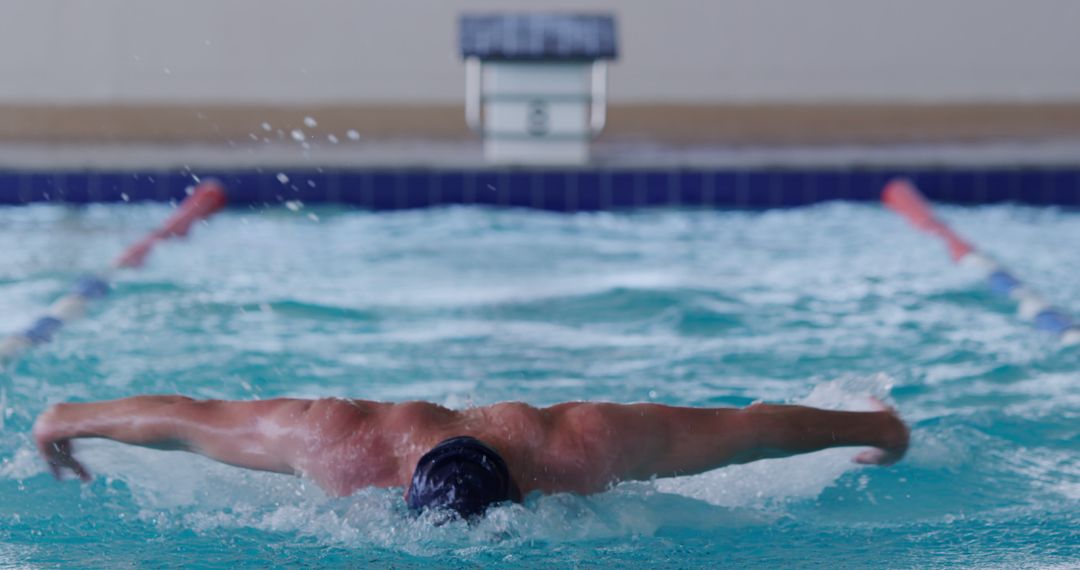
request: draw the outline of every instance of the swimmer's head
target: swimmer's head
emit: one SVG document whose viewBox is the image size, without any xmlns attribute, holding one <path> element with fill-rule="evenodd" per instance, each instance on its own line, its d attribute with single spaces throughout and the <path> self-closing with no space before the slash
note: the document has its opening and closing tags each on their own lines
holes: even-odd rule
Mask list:
<svg viewBox="0 0 1080 570">
<path fill-rule="evenodd" d="M 417 464 L 406 497 L 409 508 L 418 511 L 435 508 L 452 510 L 466 520 L 474 519 L 484 514 L 489 506 L 506 501 L 521 502 L 520 492 L 510 475 L 506 463 L 497 452 L 477 439 L 466 436 L 459 436 L 441 442 L 421 457 Z"/>
</svg>

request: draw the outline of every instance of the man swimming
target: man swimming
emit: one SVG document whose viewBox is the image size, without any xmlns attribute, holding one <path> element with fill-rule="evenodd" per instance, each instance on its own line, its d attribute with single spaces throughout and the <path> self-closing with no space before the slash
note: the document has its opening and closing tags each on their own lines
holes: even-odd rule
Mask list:
<svg viewBox="0 0 1080 570">
<path fill-rule="evenodd" d="M 908 446 L 908 428 L 893 410 L 875 399 L 878 412 L 832 411 L 793 405 L 755 404 L 745 408 L 692 408 L 661 405 L 572 402 L 539 409 L 522 403 L 504 403 L 458 411 L 425 402 L 387 403 L 345 399 L 236 401 L 196 400 L 180 396 L 142 396 L 110 401 L 53 405 L 39 416 L 32 431 L 39 450 L 57 479 L 69 471 L 86 482 L 91 475 L 73 456 L 72 439 L 101 438 L 144 447 L 194 452 L 237 467 L 308 477 L 331 495 L 345 496 L 366 487 L 406 487 L 406 500 L 412 509 L 443 508 L 472 519 L 493 504 L 518 500 L 534 491 L 590 494 L 604 491 L 619 481 L 690 475 L 729 465 L 844 446 L 872 446 L 854 457 L 857 463 L 887 465 L 900 460 Z"/>
</svg>

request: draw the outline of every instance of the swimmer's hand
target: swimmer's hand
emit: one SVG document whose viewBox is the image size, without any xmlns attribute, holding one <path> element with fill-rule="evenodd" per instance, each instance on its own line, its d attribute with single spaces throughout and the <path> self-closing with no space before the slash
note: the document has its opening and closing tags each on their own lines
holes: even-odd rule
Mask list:
<svg viewBox="0 0 1080 570">
<path fill-rule="evenodd" d="M 70 440 L 61 440 L 50 442 L 43 442 L 39 440 L 38 447 L 41 454 L 48 464 L 53 475 L 58 480 L 62 479 L 65 470 L 69 470 L 83 482 L 88 482 L 92 479 L 89 473 L 72 455 L 72 445 Z"/>
<path fill-rule="evenodd" d="M 48 465 L 51 472 L 57 480 L 62 479 L 66 471 L 70 471 L 82 481 L 87 482 L 91 480 L 90 474 L 73 456 L 73 447 L 70 439 L 60 435 L 55 427 L 56 407 L 54 406 L 41 415 L 35 423 L 33 430 L 33 435 L 39 452 Z"/>
<path fill-rule="evenodd" d="M 889 406 L 877 398 L 870 396 L 872 406 L 879 412 L 883 414 L 883 426 L 880 430 L 881 443 L 876 445 L 874 449 L 867 450 L 855 456 L 851 461 L 861 464 L 885 466 L 891 465 L 899 461 L 906 453 L 909 443 L 909 429 L 893 408 Z"/>
</svg>

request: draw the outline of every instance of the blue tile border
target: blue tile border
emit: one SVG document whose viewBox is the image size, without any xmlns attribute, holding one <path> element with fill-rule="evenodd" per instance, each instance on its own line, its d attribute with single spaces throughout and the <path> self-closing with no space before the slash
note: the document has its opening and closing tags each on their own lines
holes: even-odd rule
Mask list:
<svg viewBox="0 0 1080 570">
<path fill-rule="evenodd" d="M 181 170 L 0 170 L 0 204 L 12 205 L 43 202 L 73 203 L 180 200 L 197 178 L 218 177 L 227 185 L 232 205 L 265 205 L 297 200 L 307 203 L 341 203 L 374 210 L 395 210 L 457 204 L 474 204 L 568 212 L 659 207 L 771 208 L 800 206 L 833 200 L 877 201 L 883 184 L 894 175 L 911 177 L 930 200 L 959 204 L 1012 203 L 1080 207 L 1080 166 L 1019 166 L 1015 167 L 914 167 L 910 168 L 836 167 L 690 167 L 529 169 L 525 168 L 260 168 L 197 171 Z"/>
</svg>

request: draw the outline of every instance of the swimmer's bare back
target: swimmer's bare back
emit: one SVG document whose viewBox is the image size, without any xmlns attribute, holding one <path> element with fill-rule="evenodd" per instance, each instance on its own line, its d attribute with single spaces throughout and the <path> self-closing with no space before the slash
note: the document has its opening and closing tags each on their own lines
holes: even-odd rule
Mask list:
<svg viewBox="0 0 1080 570">
<path fill-rule="evenodd" d="M 744 408 L 694 408 L 659 405 L 572 402 L 541 409 L 515 402 L 456 411 L 426 402 L 389 403 L 336 399 L 280 399 L 253 401 L 194 400 L 180 396 L 141 396 L 111 401 L 54 405 L 40 415 L 33 429 L 38 449 L 58 479 L 68 471 L 87 481 L 91 475 L 73 456 L 72 439 L 101 438 L 157 449 L 190 451 L 237 467 L 306 476 L 331 494 L 344 496 L 364 487 L 406 487 L 419 458 L 443 439 L 466 434 L 484 441 L 502 455 L 521 491 L 596 493 L 619 481 L 690 475 L 732 464 L 809 452 L 831 447 L 866 446 L 876 448 L 856 455 L 855 462 L 886 465 L 901 459 L 908 447 L 908 429 L 893 410 L 878 401 L 878 412 L 832 411 L 800 406 L 757 404 Z"/>
</svg>

